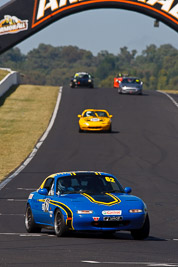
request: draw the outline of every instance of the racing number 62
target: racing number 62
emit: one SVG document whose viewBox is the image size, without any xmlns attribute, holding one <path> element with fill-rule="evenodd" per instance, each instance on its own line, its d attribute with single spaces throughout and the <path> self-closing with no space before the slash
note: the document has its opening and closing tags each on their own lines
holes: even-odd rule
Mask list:
<svg viewBox="0 0 178 267">
<path fill-rule="evenodd" d="M 111 182 L 115 183 L 115 182 L 114 178 L 110 177 L 105 177 L 105 179 L 107 182 Z"/>
</svg>

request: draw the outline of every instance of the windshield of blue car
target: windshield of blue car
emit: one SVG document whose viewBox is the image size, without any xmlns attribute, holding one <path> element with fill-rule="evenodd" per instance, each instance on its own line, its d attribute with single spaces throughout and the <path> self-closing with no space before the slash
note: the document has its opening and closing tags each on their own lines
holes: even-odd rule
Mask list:
<svg viewBox="0 0 178 267">
<path fill-rule="evenodd" d="M 111 176 L 98 175 L 92 174 L 77 174 L 74 176 L 67 176 L 59 178 L 58 178 L 57 182 L 56 189 L 57 194 L 64 194 L 85 193 L 96 194 L 111 193 L 115 193 L 113 192 L 120 193 L 124 193 L 124 190 L 118 181 L 118 180 Z"/>
</svg>

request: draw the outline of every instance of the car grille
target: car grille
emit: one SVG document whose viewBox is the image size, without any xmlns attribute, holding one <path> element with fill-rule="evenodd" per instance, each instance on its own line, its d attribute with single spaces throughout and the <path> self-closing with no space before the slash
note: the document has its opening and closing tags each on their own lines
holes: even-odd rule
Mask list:
<svg viewBox="0 0 178 267">
<path fill-rule="evenodd" d="M 90 126 L 87 128 L 93 129 L 97 129 L 101 128 L 101 126 L 97 127 L 90 127 Z"/>
</svg>

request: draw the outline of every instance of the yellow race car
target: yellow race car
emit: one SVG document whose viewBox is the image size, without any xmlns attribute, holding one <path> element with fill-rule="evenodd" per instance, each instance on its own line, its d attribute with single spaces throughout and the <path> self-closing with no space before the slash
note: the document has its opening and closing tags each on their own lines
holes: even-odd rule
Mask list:
<svg viewBox="0 0 178 267">
<path fill-rule="evenodd" d="M 108 111 L 104 110 L 96 109 L 87 109 L 83 111 L 82 115 L 78 115 L 79 121 L 79 132 L 86 131 L 106 131 L 111 132 L 112 128 L 111 129 L 112 125 L 111 126 L 112 120 L 111 122 L 112 115 L 109 114 Z"/>
</svg>

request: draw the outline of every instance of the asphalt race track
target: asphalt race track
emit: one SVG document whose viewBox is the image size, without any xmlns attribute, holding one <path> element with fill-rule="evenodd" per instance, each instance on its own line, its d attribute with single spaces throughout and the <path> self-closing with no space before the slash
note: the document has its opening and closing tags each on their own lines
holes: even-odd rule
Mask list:
<svg viewBox="0 0 178 267">
<path fill-rule="evenodd" d="M 126 267 L 145 266 L 178 266 L 178 108 L 171 102 L 169 98 L 159 92 L 145 91 L 142 96 L 128 95 L 119 95 L 115 88 L 101 89 L 93 89 L 81 88 L 77 89 L 63 88 L 62 98 L 57 116 L 53 127 L 44 143 L 40 148 L 36 155 L 26 168 L 0 191 L 0 266 L 44 266 L 90 266 L 94 265 L 101 266 L 122 266 Z M 61 238 L 57 238 L 52 231 L 44 231 L 40 234 L 27 234 L 24 225 L 24 216 L 26 201 L 30 192 L 38 188 L 45 177 L 52 173 L 71 170 L 92 170 L 109 172 L 117 176 L 124 187 L 132 186 L 132 193 L 140 197 L 147 203 L 151 224 L 150 238 L 143 241 L 134 241 L 129 232 L 119 232 L 110 238 L 104 237 L 100 234 L 89 234 L 73 233 Z M 86 108 L 105 108 L 113 115 L 112 123 L 112 133 L 78 133 L 78 116 Z"/>
</svg>

